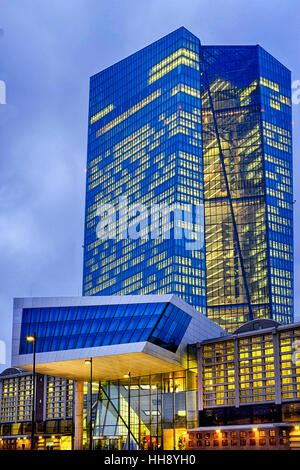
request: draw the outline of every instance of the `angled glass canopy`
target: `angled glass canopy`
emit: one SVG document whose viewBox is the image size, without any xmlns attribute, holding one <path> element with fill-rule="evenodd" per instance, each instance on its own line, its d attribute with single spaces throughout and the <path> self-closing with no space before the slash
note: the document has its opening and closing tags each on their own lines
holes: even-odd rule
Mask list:
<svg viewBox="0 0 300 470">
<path fill-rule="evenodd" d="M 59 307 L 23 308 L 19 355 L 32 353 L 32 344 L 26 341 L 27 335 L 35 333 L 37 338 L 36 352 L 46 352 L 113 345 L 148 341 L 172 352 L 176 351 L 191 320 L 191 316 L 172 304 L 167 302 L 141 303 Z"/>
</svg>

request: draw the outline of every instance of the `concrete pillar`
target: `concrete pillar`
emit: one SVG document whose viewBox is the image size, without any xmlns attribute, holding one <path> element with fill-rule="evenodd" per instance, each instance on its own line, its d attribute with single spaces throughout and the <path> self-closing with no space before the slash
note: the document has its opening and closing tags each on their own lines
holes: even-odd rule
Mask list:
<svg viewBox="0 0 300 470">
<path fill-rule="evenodd" d="M 74 408 L 74 450 L 82 450 L 83 442 L 83 391 L 84 381 L 74 381 L 74 395 L 75 399 Z"/>
</svg>

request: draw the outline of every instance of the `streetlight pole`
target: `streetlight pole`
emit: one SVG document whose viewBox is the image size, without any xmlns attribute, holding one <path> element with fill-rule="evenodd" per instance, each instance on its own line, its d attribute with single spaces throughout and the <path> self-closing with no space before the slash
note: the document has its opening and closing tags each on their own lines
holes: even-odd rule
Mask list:
<svg viewBox="0 0 300 470">
<path fill-rule="evenodd" d="M 89 359 L 85 361 L 86 364 L 90 364 L 90 381 L 89 400 L 90 415 L 89 418 L 89 450 L 92 450 L 93 448 L 93 436 L 92 417 L 92 387 L 93 375 L 92 362 L 92 358 Z"/>
<path fill-rule="evenodd" d="M 35 449 L 34 443 L 35 433 L 35 398 L 36 392 L 35 394 L 36 384 L 36 333 L 32 335 L 27 336 L 26 340 L 33 343 L 33 373 L 32 394 L 32 410 L 31 429 L 31 450 Z"/>
<path fill-rule="evenodd" d="M 129 371 L 128 376 L 128 450 L 130 450 L 130 446 L 131 430 L 131 419 L 130 415 L 131 399 L 131 374 Z"/>
<path fill-rule="evenodd" d="M 130 404 L 131 396 L 130 398 L 131 380 L 131 372 L 128 372 L 128 374 L 124 375 L 124 378 L 128 378 L 128 450 L 130 450 L 130 441 L 131 433 L 130 416 L 130 410 L 131 402 Z"/>
<path fill-rule="evenodd" d="M 92 450 L 93 448 L 93 434 L 92 417 L 92 387 L 93 375 L 92 362 L 92 357 L 90 360 L 90 438 L 89 449 Z"/>
</svg>

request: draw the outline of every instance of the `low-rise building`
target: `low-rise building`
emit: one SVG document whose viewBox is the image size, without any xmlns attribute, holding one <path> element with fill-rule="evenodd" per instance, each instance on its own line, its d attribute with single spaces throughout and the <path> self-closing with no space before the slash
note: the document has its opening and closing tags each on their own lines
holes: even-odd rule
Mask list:
<svg viewBox="0 0 300 470">
<path fill-rule="evenodd" d="M 50 449 L 56 450 L 60 449 L 67 450 L 72 448 L 72 419 L 73 397 L 73 383 L 69 380 L 56 377 L 37 374 L 36 381 L 35 419 L 36 423 L 35 436 L 35 447 L 41 450 Z M 5 449 L 14 450 L 30 449 L 31 435 L 32 405 L 32 396 L 33 376 L 31 372 L 9 367 L 0 374 L 0 450 Z"/>
<path fill-rule="evenodd" d="M 28 448 L 30 435 L 33 347 L 26 339 L 34 333 L 37 377 L 36 400 L 36 448 L 58 448 L 129 449 L 162 449 L 167 450 L 202 449 L 283 449 L 298 448 L 300 441 L 300 365 L 299 361 L 300 323 L 281 325 L 272 320 L 256 320 L 242 326 L 233 334 L 229 334 L 176 296 L 128 296 L 30 299 L 15 300 L 12 364 L 26 371 L 6 371 L 1 380 L 1 423 L 2 447 Z M 91 406 L 89 382 L 93 384 Z"/>
<path fill-rule="evenodd" d="M 203 341 L 197 345 L 198 357 L 199 426 L 189 432 L 189 448 L 287 448 L 300 446 L 300 433 L 299 429 L 300 417 L 300 323 L 282 325 L 270 320 L 260 320 L 250 322 L 242 326 L 232 335 L 226 337 Z"/>
</svg>

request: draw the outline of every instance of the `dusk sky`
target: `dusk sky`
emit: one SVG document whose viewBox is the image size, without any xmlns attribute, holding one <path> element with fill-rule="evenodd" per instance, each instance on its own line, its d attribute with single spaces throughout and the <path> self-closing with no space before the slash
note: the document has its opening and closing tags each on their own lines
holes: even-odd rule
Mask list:
<svg viewBox="0 0 300 470">
<path fill-rule="evenodd" d="M 81 295 L 84 204 L 88 111 L 89 77 L 183 25 L 202 40 L 202 44 L 260 44 L 293 72 L 292 81 L 298 81 L 298 103 L 293 105 L 294 152 L 295 246 L 295 319 L 300 321 L 300 249 L 297 242 L 300 229 L 300 190 L 297 183 L 300 178 L 300 54 L 300 25 L 299 4 L 297 0 L 67 0 L 0 0 L 0 79 L 6 84 L 6 104 L 0 104 L 0 270 L 1 274 L 0 295 L 0 339 L 6 343 L 6 364 L 0 364 L 0 371 L 10 365 L 10 358 L 13 298 L 28 296 L 62 296 Z"/>
</svg>

